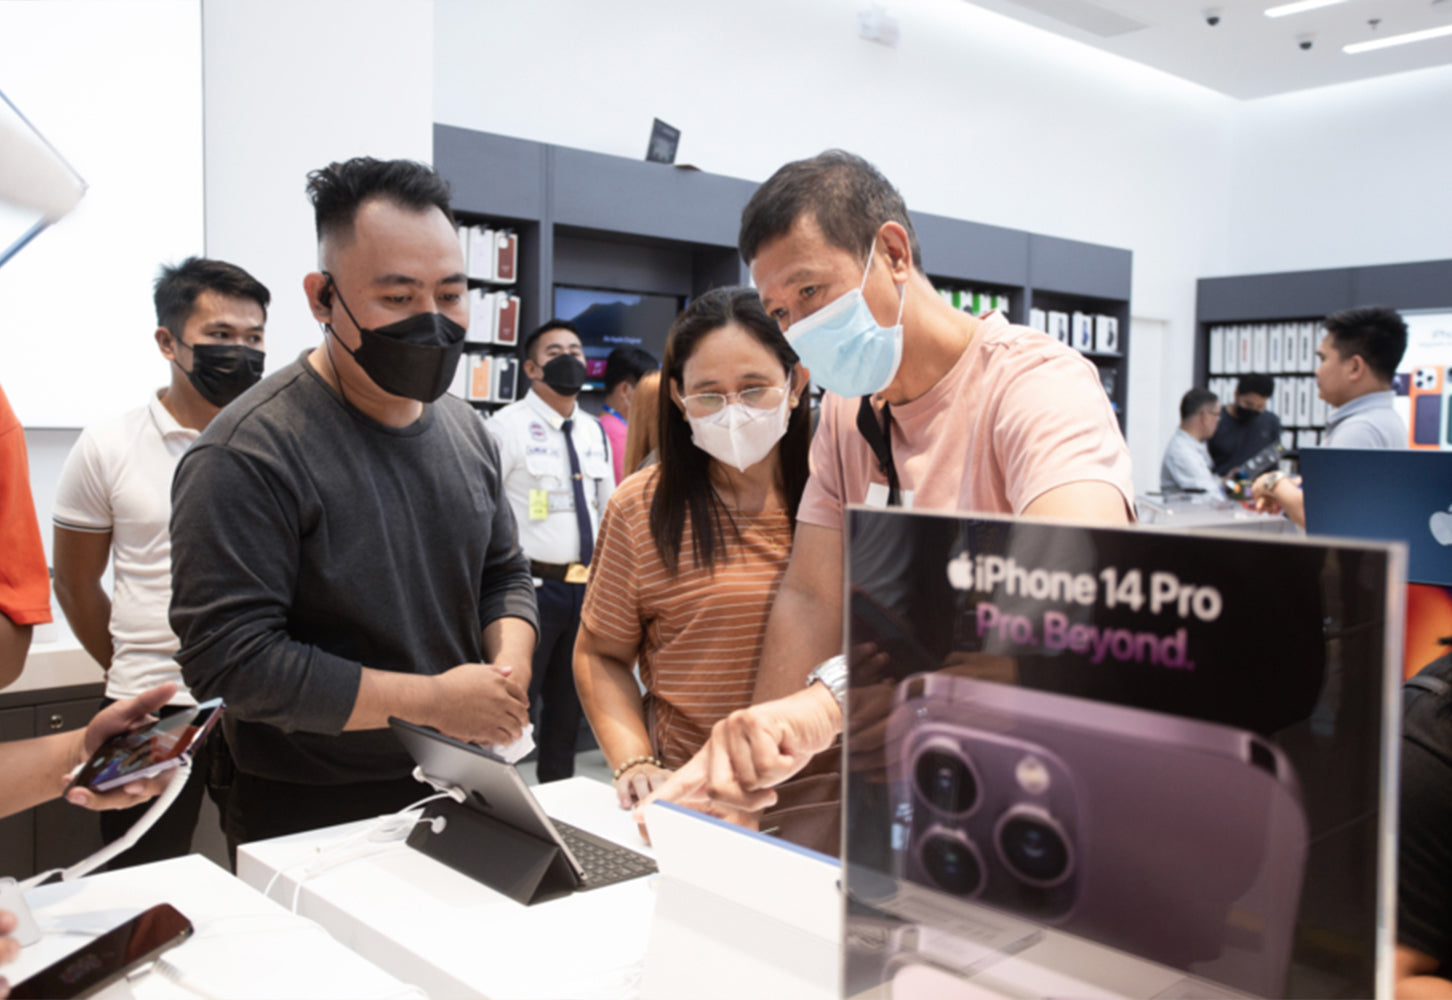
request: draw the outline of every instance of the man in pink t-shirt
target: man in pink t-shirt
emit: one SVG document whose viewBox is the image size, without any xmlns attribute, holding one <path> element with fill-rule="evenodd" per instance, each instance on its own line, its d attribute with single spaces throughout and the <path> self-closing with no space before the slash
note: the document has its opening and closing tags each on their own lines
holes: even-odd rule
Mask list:
<svg viewBox="0 0 1452 1000">
<path fill-rule="evenodd" d="M 614 469 L 615 481 L 617 485 L 634 470 L 624 470 L 624 461 L 627 427 L 635 385 L 644 373 L 659 369 L 659 360 L 642 348 L 625 346 L 613 349 L 607 358 L 604 376 L 605 397 L 599 420 L 609 440 Z"/>
<path fill-rule="evenodd" d="M 738 245 L 765 305 L 826 395 L 811 455 L 812 473 L 801 502 L 791 559 L 769 620 L 753 705 L 718 722 L 705 748 L 658 793 L 732 818 L 765 808 L 776 799 L 770 788 L 796 773 L 839 734 L 846 668 L 841 649 L 844 509 L 852 502 L 962 512 L 1021 514 L 1111 525 L 1127 524 L 1133 516 L 1130 458 L 1123 438 L 1092 364 L 1062 343 L 993 314 L 978 319 L 955 309 L 938 295 L 923 270 L 918 244 L 902 197 L 872 165 L 850 153 L 832 151 L 784 166 L 756 191 L 744 212 Z"/>
</svg>

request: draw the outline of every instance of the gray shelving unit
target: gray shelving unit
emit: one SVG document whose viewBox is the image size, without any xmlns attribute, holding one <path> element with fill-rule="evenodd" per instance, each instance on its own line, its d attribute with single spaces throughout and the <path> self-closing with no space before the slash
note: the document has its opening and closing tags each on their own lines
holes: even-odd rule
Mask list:
<svg viewBox="0 0 1452 1000">
<path fill-rule="evenodd" d="M 1316 322 L 1335 312 L 1357 306 L 1382 305 L 1401 310 L 1452 309 L 1452 259 L 1421 262 L 1233 276 L 1200 279 L 1197 285 L 1197 314 L 1194 385 L 1205 387 L 1212 376 L 1210 354 L 1212 327 Z M 1294 377 L 1309 378 L 1315 366 L 1301 365 L 1288 373 Z"/>
<path fill-rule="evenodd" d="M 623 158 L 438 124 L 434 127 L 434 165 L 453 185 L 455 207 L 463 221 L 510 226 L 520 234 L 517 289 L 521 297 L 521 337 L 549 316 L 556 284 L 691 298 L 715 287 L 750 281 L 735 247 L 741 212 L 758 184 L 697 170 Z M 1032 308 L 1099 313 L 1118 318 L 1120 350 L 1112 354 L 1087 354 L 1100 370 L 1122 423 L 1126 415 L 1129 351 L 1129 300 L 1133 258 L 1129 251 L 924 213 L 912 213 L 926 271 L 937 287 L 973 288 L 1009 296 L 1011 320 L 1025 323 Z"/>
</svg>

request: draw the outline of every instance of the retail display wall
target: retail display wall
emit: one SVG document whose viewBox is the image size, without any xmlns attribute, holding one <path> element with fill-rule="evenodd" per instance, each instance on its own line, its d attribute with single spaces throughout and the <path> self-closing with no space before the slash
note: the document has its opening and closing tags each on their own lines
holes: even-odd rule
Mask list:
<svg viewBox="0 0 1452 1000">
<path fill-rule="evenodd" d="M 1216 391 L 1223 401 L 1230 399 L 1239 375 L 1255 372 L 1273 376 L 1277 388 L 1270 405 L 1287 429 L 1282 442 L 1288 451 L 1320 444 L 1328 411 L 1315 389 L 1316 349 L 1324 333 L 1320 323 L 1327 315 L 1356 306 L 1384 305 L 1402 312 L 1409 326 L 1409 346 L 1394 384 L 1398 409 L 1409 429 L 1409 447 L 1452 448 L 1452 402 L 1443 400 L 1452 378 L 1452 259 L 1412 263 L 1200 279 L 1198 283 L 1195 384 Z"/>
<path fill-rule="evenodd" d="M 494 309 L 481 308 L 474 321 L 496 315 L 501 297 L 517 296 L 516 328 L 519 339 L 545 319 L 562 314 L 561 292 L 598 294 L 597 308 L 661 315 L 661 299 L 677 299 L 676 308 L 710 288 L 751 280 L 735 249 L 741 212 L 757 185 L 745 180 L 437 124 L 434 133 L 434 165 L 453 185 L 454 204 L 462 223 L 514 234 L 514 283 L 470 275 L 476 303 L 494 294 Z M 1092 337 L 1076 344 L 1094 363 L 1123 426 L 1128 394 L 1128 336 L 1132 257 L 1130 251 L 922 213 L 912 213 L 926 272 L 941 293 L 970 312 L 1002 307 L 1012 322 L 1027 323 L 1052 313 L 1087 317 Z M 514 398 L 519 388 L 500 384 L 501 370 L 514 363 L 505 381 L 517 371 L 516 347 L 497 337 L 482 340 L 471 322 L 470 362 L 455 391 L 487 409 Z M 592 384 L 613 340 L 637 343 L 658 356 L 665 340 L 625 330 L 595 334 L 601 343 L 585 345 Z"/>
</svg>

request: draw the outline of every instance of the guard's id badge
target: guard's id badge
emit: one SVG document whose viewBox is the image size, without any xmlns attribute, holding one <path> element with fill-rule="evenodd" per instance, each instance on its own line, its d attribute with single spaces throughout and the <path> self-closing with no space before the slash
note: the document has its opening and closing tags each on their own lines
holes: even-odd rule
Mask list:
<svg viewBox="0 0 1452 1000">
<path fill-rule="evenodd" d="M 550 511 L 548 490 L 540 489 L 530 489 L 529 494 L 529 519 L 533 521 L 548 519 Z"/>
</svg>

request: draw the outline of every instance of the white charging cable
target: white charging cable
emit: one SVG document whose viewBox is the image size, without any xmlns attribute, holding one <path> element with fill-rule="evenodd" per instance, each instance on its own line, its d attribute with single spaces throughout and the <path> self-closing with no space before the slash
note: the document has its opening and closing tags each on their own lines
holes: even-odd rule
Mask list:
<svg viewBox="0 0 1452 1000">
<path fill-rule="evenodd" d="M 192 763 L 189 757 L 183 757 L 175 769 L 167 786 L 155 799 L 145 814 L 133 824 L 123 836 L 68 868 L 55 868 L 42 872 L 19 884 L 22 891 L 28 891 L 58 874 L 64 882 L 81 878 L 133 847 L 156 823 L 181 793 L 191 773 Z"/>
<path fill-rule="evenodd" d="M 435 816 L 425 820 L 417 813 L 429 803 L 446 797 L 462 804 L 466 793 L 457 786 L 437 781 L 423 774 L 421 768 L 415 767 L 413 777 L 437 789 L 436 793 L 415 802 L 394 813 L 378 817 L 366 828 L 332 843 L 316 846 L 314 855 L 306 860 L 279 869 L 270 877 L 263 894 L 269 897 L 278 880 L 285 874 L 299 872 L 293 889 L 290 910 L 297 913 L 302 885 L 308 880 L 344 863 L 379 852 L 406 839 L 420 822 L 426 822 L 434 834 L 442 832 L 448 822 L 444 816 Z"/>
</svg>

